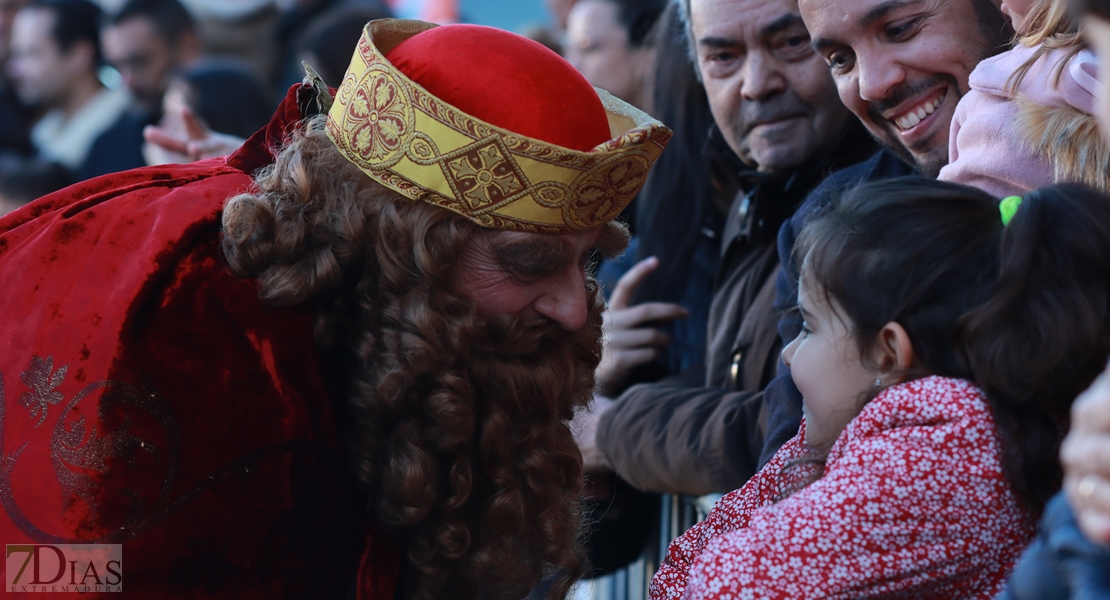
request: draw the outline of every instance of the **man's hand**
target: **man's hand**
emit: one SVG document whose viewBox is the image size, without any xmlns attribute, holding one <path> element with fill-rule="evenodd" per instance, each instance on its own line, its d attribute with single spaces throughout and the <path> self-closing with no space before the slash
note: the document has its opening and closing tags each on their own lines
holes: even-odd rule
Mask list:
<svg viewBox="0 0 1110 600">
<path fill-rule="evenodd" d="M 1072 408 L 1071 429 L 1061 447 L 1061 459 L 1065 471 L 1064 490 L 1081 529 L 1088 539 L 1096 543 L 1105 544 L 1110 543 L 1110 369 L 1108 369 L 1077 399 Z"/>
<path fill-rule="evenodd" d="M 598 422 L 602 414 L 615 403 L 612 399 L 601 396 L 595 396 L 594 401 L 590 406 L 576 410 L 575 416 L 569 426 L 583 456 L 584 469 L 588 471 L 601 470 L 607 470 L 607 466 L 601 456 L 596 443 L 596 435 Z"/>
<path fill-rule="evenodd" d="M 602 414 L 615 403 L 612 399 L 601 396 L 595 396 L 593 404 L 577 410 L 569 426 L 582 454 L 585 477 L 583 492 L 583 497 L 598 500 L 608 499 L 611 494 L 610 478 L 611 472 L 600 453 L 596 441 L 598 422 Z"/>
<path fill-rule="evenodd" d="M 618 282 L 610 298 L 609 306 L 604 315 L 602 360 L 596 372 L 598 390 L 602 395 L 613 396 L 619 392 L 632 369 L 657 358 L 661 349 L 670 343 L 670 338 L 654 324 L 687 317 L 689 313 L 684 307 L 672 303 L 650 302 L 629 306 L 632 295 L 645 278 L 658 267 L 658 258 L 650 257 L 635 264 Z"/>
<path fill-rule="evenodd" d="M 148 164 L 185 163 L 227 155 L 238 149 L 246 141 L 235 136 L 210 131 L 205 123 L 186 106 L 181 106 L 176 117 L 180 126 L 172 129 L 155 126 L 147 126 L 143 132 L 144 139 L 153 146 L 145 152 Z"/>
</svg>

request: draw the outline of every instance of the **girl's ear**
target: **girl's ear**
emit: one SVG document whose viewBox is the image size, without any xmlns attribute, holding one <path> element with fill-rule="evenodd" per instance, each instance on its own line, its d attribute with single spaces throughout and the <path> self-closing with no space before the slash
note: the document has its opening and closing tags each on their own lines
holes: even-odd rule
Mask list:
<svg viewBox="0 0 1110 600">
<path fill-rule="evenodd" d="M 875 349 L 877 354 L 876 361 L 882 374 L 895 374 L 898 380 L 889 384 L 901 383 L 903 374 L 912 366 L 915 360 L 914 352 L 909 335 L 899 323 L 893 321 L 886 324 L 878 334 L 878 343 Z"/>
</svg>

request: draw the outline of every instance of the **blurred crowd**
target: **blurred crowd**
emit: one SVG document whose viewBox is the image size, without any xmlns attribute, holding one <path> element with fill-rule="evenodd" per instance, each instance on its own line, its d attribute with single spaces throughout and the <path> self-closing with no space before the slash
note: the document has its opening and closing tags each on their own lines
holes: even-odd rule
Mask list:
<svg viewBox="0 0 1110 600">
<path fill-rule="evenodd" d="M 726 598 L 728 590 L 772 597 L 1095 598 L 1110 593 L 1110 380 L 1102 373 L 1110 356 L 1110 191 L 1110 95 L 1102 64 L 1110 62 L 1110 2 L 1103 0 L 549 0 L 554 25 L 527 34 L 563 56 L 590 82 L 667 124 L 675 134 L 624 218 L 633 236 L 626 254 L 596 266 L 608 303 L 595 403 L 572 422 L 587 468 L 586 500 L 593 524 L 586 543 L 594 576 L 616 570 L 640 556 L 658 519 L 659 494 L 727 494 L 705 521 L 674 541 L 652 585 L 652 598 Z M 364 23 L 391 15 L 381 0 L 294 0 L 183 5 L 177 0 L 130 0 L 109 13 L 88 0 L 0 0 L 0 214 L 74 182 L 140 166 L 222 155 L 263 126 L 306 60 L 329 86 L 338 86 Z M 105 64 L 119 77 L 118 85 L 105 85 Z"/>
<path fill-rule="evenodd" d="M 180 2 L 176 0 L 128 0 L 109 11 L 88 0 L 9 1 L 0 6 L 0 207 L 0 214 L 67 185 L 101 175 L 143 166 L 225 154 L 266 123 L 288 87 L 304 78 L 303 61 L 308 61 L 329 85 L 338 85 L 365 22 L 392 15 L 382 0 L 318 0 L 282 2 Z"/>
</svg>

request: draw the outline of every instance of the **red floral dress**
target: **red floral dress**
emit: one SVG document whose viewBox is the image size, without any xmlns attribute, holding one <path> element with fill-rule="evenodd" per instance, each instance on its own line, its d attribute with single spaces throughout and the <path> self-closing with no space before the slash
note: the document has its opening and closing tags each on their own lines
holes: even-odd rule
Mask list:
<svg viewBox="0 0 1110 600">
<path fill-rule="evenodd" d="M 889 388 L 868 404 L 840 435 L 827 457 L 824 476 L 780 502 L 785 466 L 807 456 L 804 426 L 744 487 L 722 498 L 708 517 L 671 543 L 666 559 L 651 583 L 651 599 L 873 598 L 991 598 L 1002 589 L 1006 576 L 1035 532 L 1035 518 L 1014 493 L 1003 472 L 994 421 L 983 393 L 967 381 L 931 376 Z"/>
</svg>

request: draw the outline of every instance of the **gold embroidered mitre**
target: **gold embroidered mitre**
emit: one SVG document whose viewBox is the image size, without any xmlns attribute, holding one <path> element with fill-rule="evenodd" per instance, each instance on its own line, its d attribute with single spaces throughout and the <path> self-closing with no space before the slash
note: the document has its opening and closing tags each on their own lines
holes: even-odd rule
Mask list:
<svg viewBox="0 0 1110 600">
<path fill-rule="evenodd" d="M 671 136 L 670 130 L 644 113 L 601 90 L 596 90 L 607 116 L 610 139 L 586 151 L 567 148 L 513 132 L 477 118 L 436 97 L 397 68 L 384 56 L 408 38 L 437 26 L 417 21 L 387 19 L 371 22 L 366 26 L 327 118 L 326 133 L 344 156 L 375 181 L 407 197 L 447 208 L 485 227 L 545 233 L 561 233 L 594 227 L 616 218 L 640 190 L 652 165 Z"/>
</svg>

